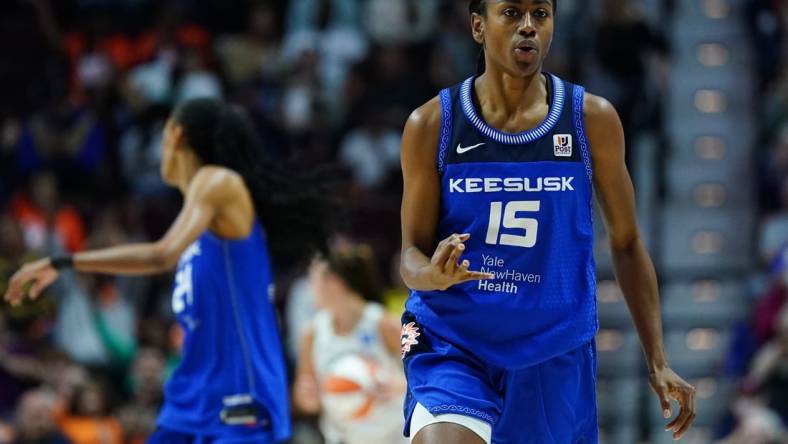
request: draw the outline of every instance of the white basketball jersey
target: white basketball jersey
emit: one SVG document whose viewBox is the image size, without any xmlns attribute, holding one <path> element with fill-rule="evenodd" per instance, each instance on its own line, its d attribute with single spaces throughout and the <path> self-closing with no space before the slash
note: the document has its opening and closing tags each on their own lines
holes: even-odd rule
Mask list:
<svg viewBox="0 0 788 444">
<path fill-rule="evenodd" d="M 388 352 L 380 335 L 379 325 L 385 311 L 382 305 L 375 303 L 367 303 L 363 313 L 355 328 L 348 335 L 338 335 L 334 329 L 331 314 L 325 310 L 318 313 L 314 320 L 314 336 L 312 352 L 315 373 L 319 381 L 323 380 L 334 361 L 349 354 L 359 355 L 375 362 L 383 372 L 399 376 L 403 371 L 400 361 Z M 402 412 L 402 398 L 396 398 L 383 403 L 375 403 L 369 415 L 362 419 L 339 423 L 325 415 L 321 417 L 321 429 L 326 439 L 327 444 L 367 444 L 371 442 L 383 444 L 404 444 L 408 440 L 402 436 L 403 417 Z"/>
</svg>

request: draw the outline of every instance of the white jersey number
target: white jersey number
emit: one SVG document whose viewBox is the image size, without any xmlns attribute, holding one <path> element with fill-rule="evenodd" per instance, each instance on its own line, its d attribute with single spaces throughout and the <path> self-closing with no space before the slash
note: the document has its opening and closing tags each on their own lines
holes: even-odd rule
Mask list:
<svg viewBox="0 0 788 444">
<path fill-rule="evenodd" d="M 172 297 L 172 308 L 174 313 L 179 313 L 185 309 L 187 304 L 191 304 L 193 300 L 192 273 L 192 264 L 187 262 L 181 269 L 177 271 L 175 278 L 175 286 Z"/>
<path fill-rule="evenodd" d="M 492 245 L 506 245 L 526 248 L 530 248 L 534 247 L 537 241 L 538 227 L 538 221 L 533 218 L 527 218 L 517 217 L 517 213 L 524 212 L 540 212 L 540 201 L 513 201 L 506 203 L 505 209 L 502 202 L 491 202 L 488 228 L 486 238 L 486 243 Z M 522 230 L 524 234 L 500 234 L 501 224 L 505 229 Z"/>
</svg>

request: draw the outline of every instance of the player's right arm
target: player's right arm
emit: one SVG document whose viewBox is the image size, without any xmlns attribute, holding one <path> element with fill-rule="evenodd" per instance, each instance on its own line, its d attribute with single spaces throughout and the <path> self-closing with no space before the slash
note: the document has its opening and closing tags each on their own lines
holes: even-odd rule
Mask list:
<svg viewBox="0 0 788 444">
<path fill-rule="evenodd" d="M 155 242 L 132 244 L 76 253 L 73 257 L 73 265 L 77 271 L 109 274 L 142 275 L 166 272 L 175 266 L 180 255 L 201 233 L 208 229 L 216 214 L 222 209 L 234 203 L 245 193 L 242 179 L 235 173 L 223 168 L 210 166 L 201 168 L 194 176 L 185 194 L 184 205 L 177 218 L 164 236 Z M 18 304 L 26 296 L 35 299 L 43 290 L 57 279 L 58 273 L 48 257 L 25 265 L 12 276 L 4 298 L 12 304 Z"/>
<path fill-rule="evenodd" d="M 402 242 L 400 272 L 404 282 L 410 289 L 423 291 L 443 290 L 455 284 L 472 280 L 491 279 L 492 275 L 469 270 L 470 263 L 466 260 L 458 263 L 460 257 L 465 248 L 464 242 L 469 238 L 469 234 L 455 233 L 435 245 L 435 235 L 440 211 L 440 180 L 436 165 L 436 158 L 441 122 L 440 100 L 436 97 L 413 112 L 406 123 L 402 138 L 401 153 L 401 162 L 404 186 L 401 210 Z"/>
</svg>

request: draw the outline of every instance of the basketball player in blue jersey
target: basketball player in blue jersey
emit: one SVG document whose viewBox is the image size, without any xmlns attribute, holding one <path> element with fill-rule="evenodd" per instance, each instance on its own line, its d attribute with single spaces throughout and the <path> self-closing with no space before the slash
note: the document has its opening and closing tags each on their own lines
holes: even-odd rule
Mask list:
<svg viewBox="0 0 788 444">
<path fill-rule="evenodd" d="M 181 362 L 165 385 L 165 399 L 158 420 L 158 428 L 148 441 L 157 444 L 230 443 L 273 443 L 287 440 L 291 434 L 285 363 L 272 302 L 272 259 L 307 257 L 328 238 L 324 222 L 329 208 L 317 183 L 292 171 L 285 175 L 268 160 L 256 140 L 252 124 L 242 110 L 211 99 L 195 99 L 178 107 L 164 129 L 161 175 L 167 183 L 178 188 L 185 198 L 182 210 L 165 235 L 157 242 L 122 246 L 44 259 L 26 265 L 12 277 L 5 299 L 16 305 L 26 296 L 35 298 L 58 277 L 58 270 L 68 266 L 83 272 L 132 275 L 162 273 L 177 267 L 171 305 L 185 333 Z"/>
<path fill-rule="evenodd" d="M 672 414 L 670 398 L 679 401 L 680 413 L 666 427 L 679 440 L 695 417 L 695 389 L 670 369 L 663 347 L 657 283 L 653 265 L 638 233 L 632 184 L 624 163 L 624 136 L 619 117 L 609 102 L 541 70 L 551 44 L 556 0 L 471 0 L 473 38 L 484 47 L 479 74 L 446 91 L 413 112 L 405 126 L 402 145 L 403 190 L 401 275 L 412 290 L 403 317 L 402 342 L 408 389 L 405 405 L 405 432 L 416 443 L 574 444 L 598 442 L 595 394 L 595 334 L 598 328 L 595 303 L 595 272 L 593 258 L 592 196 L 595 192 L 604 216 L 618 280 L 625 295 L 644 350 L 651 383 L 667 419 Z"/>
</svg>

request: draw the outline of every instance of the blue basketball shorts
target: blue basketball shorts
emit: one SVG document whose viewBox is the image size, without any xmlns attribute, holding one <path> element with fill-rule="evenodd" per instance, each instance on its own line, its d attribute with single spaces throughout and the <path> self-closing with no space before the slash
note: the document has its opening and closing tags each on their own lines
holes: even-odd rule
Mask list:
<svg viewBox="0 0 788 444">
<path fill-rule="evenodd" d="M 235 438 L 227 437 L 219 437 L 187 433 L 173 430 L 159 426 L 148 438 L 146 444 L 275 444 L 269 433 L 254 437 L 239 437 Z"/>
<path fill-rule="evenodd" d="M 468 350 L 449 343 L 430 331 L 429 326 L 420 325 L 410 312 L 403 314 L 403 342 L 404 364 L 408 387 L 404 403 L 405 423 L 404 434 L 409 435 L 411 417 L 417 404 L 424 406 L 432 415 L 457 414 L 483 420 L 491 425 L 493 444 L 598 444 L 598 432 L 595 383 L 596 365 L 596 353 L 594 340 L 573 350 L 533 366 L 515 370 L 496 368 L 482 361 Z M 407 332 L 418 331 L 417 342 L 408 340 Z"/>
</svg>

